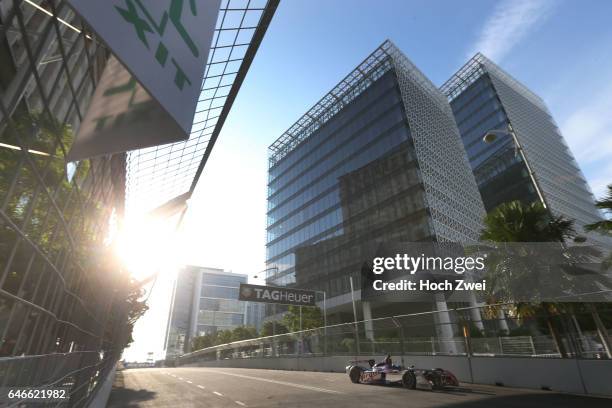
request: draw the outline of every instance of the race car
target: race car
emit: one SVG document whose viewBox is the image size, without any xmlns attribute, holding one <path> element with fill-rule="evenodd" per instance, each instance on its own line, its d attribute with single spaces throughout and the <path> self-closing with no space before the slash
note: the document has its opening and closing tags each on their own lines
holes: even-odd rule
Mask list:
<svg viewBox="0 0 612 408">
<path fill-rule="evenodd" d="M 450 371 L 439 368 L 429 369 L 416 368 L 413 366 L 405 368 L 399 365 L 392 365 L 388 356 L 385 362 L 376 363 L 374 359 L 364 360 L 349 361 L 346 371 L 352 383 L 389 385 L 394 384 L 401 385 L 408 389 L 423 388 L 431 390 L 438 390 L 448 386 L 460 386 L 457 378 Z M 366 362 L 370 366 L 368 368 L 357 364 Z"/>
</svg>

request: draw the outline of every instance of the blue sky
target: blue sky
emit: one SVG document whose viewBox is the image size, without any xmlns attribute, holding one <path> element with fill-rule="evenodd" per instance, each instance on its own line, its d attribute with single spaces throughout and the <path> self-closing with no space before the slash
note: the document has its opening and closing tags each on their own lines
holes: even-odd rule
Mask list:
<svg viewBox="0 0 612 408">
<path fill-rule="evenodd" d="M 240 135 L 232 136 L 248 139 L 248 143 L 269 144 L 385 39 L 389 38 L 437 85 L 441 84 L 477 51 L 482 52 L 544 98 L 594 189 L 601 192 L 604 185 L 612 181 L 612 90 L 610 86 L 612 79 L 612 2 L 604 0 L 576 1 L 569 0 L 457 1 L 329 0 L 325 1 L 285 0 L 281 4 L 258 54 L 228 122 L 227 133 L 240 121 Z"/>
<path fill-rule="evenodd" d="M 284 0 L 279 7 L 250 70 L 200 181 L 184 224 L 180 262 L 220 268 L 253 275 L 265 267 L 265 232 L 267 147 L 340 80 L 388 37 L 437 85 L 441 85 L 477 51 L 481 51 L 545 100 L 596 195 L 602 195 L 606 184 L 612 183 L 612 23 L 612 0 L 505 0 L 497 1 L 467 0 L 461 1 L 385 0 Z M 127 358 L 144 359 L 147 351 L 161 352 L 173 274 L 161 277 L 151 298 L 151 309 L 137 325 L 134 346 L 127 354 Z"/>
</svg>

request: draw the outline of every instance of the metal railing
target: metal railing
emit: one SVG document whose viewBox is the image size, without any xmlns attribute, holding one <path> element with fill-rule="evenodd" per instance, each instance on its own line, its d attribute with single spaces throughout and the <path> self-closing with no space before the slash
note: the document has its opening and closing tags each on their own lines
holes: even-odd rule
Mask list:
<svg viewBox="0 0 612 408">
<path fill-rule="evenodd" d="M 551 314 L 535 308 L 529 316 L 517 316 L 517 310 L 510 304 L 503 305 L 456 308 L 445 311 L 424 312 L 327 326 L 313 329 L 222 344 L 188 353 L 171 362 L 179 365 L 216 360 L 285 357 L 383 355 L 390 353 L 395 355 L 508 357 L 612 359 L 609 349 L 611 328 L 598 327 L 593 311 L 579 309 L 574 312 L 568 312 Z M 612 307 L 608 304 L 598 305 L 596 312 L 601 316 L 606 316 L 608 326 L 612 326 Z"/>
<path fill-rule="evenodd" d="M 91 399 L 95 396 L 98 389 L 114 366 L 117 359 L 117 353 L 90 351 L 79 351 L 67 353 L 58 353 L 42 355 L 0 358 L 0 390 L 31 388 L 35 383 L 38 390 L 55 389 L 66 389 L 66 398 L 62 400 L 53 400 L 46 403 L 39 402 L 37 406 L 63 407 L 72 406 L 87 406 Z M 17 399 L 8 399 L 5 391 L 0 396 L 0 406 L 14 407 L 20 406 L 26 401 Z"/>
</svg>

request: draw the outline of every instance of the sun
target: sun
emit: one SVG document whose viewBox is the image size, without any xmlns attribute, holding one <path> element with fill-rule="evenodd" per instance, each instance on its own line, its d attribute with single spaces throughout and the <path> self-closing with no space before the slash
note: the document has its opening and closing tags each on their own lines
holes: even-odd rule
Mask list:
<svg viewBox="0 0 612 408">
<path fill-rule="evenodd" d="M 123 224 L 118 230 L 114 243 L 115 251 L 134 279 L 141 280 L 161 272 L 174 269 L 179 264 L 180 252 L 180 231 L 177 231 L 177 221 L 174 217 L 168 218 L 160 218 L 149 216 L 132 216 L 125 220 Z"/>
</svg>

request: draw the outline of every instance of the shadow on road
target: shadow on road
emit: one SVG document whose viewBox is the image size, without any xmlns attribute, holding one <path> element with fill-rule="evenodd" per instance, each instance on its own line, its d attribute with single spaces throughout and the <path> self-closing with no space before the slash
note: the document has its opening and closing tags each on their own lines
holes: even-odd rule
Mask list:
<svg viewBox="0 0 612 408">
<path fill-rule="evenodd" d="M 498 396 L 462 402 L 446 404 L 444 406 L 456 408 L 488 408 L 492 407 L 501 408 L 514 408 L 518 407 L 523 408 L 573 408 L 577 407 L 600 408 L 609 408 L 612 404 L 612 400 L 605 398 L 579 396 L 557 393 L 549 394 L 530 394 L 514 395 Z"/>
<path fill-rule="evenodd" d="M 117 372 L 114 384 L 108 401 L 107 408 L 136 408 L 140 406 L 138 403 L 154 399 L 156 395 L 155 392 L 144 389 L 136 390 L 125 388 L 123 376 L 122 372 Z"/>
</svg>

